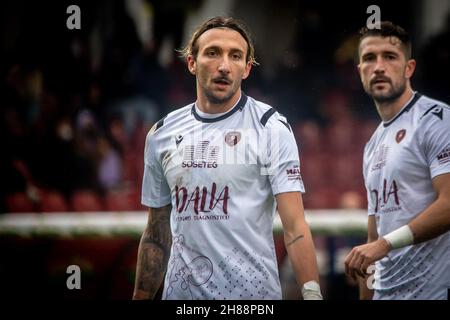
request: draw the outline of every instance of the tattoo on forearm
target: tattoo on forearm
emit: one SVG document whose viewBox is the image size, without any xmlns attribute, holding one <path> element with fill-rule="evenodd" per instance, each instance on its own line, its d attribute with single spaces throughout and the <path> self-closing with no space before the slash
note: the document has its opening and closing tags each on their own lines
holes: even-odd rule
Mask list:
<svg viewBox="0 0 450 320">
<path fill-rule="evenodd" d="M 289 246 L 293 244 L 298 240 L 304 237 L 304 235 L 300 235 L 298 236 L 288 243 L 287 244 L 286 246 Z"/>
<path fill-rule="evenodd" d="M 139 264 L 138 268 L 140 268 L 140 275 L 138 278 L 137 288 L 146 292 L 155 292 L 158 290 L 161 279 L 166 267 L 164 259 L 164 255 L 159 248 L 148 246 L 150 247 L 142 248 L 142 255 Z"/>
<path fill-rule="evenodd" d="M 142 238 L 142 244 L 151 244 L 156 246 L 160 248 L 165 254 L 169 253 L 170 244 L 171 242 L 170 219 L 170 213 L 158 214 L 155 213 L 151 218 L 148 223 L 147 227 L 146 232 Z"/>
<path fill-rule="evenodd" d="M 136 288 L 147 293 L 151 299 L 157 291 L 160 285 L 166 269 L 170 251 L 171 242 L 170 221 L 170 211 L 162 210 L 153 212 L 149 220 L 147 227 L 141 239 L 137 265 Z"/>
</svg>

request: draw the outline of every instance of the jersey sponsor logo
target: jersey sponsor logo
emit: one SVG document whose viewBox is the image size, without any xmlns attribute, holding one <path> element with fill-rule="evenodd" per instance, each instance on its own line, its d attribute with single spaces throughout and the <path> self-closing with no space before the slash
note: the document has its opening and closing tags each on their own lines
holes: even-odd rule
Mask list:
<svg viewBox="0 0 450 320">
<path fill-rule="evenodd" d="M 450 162 L 450 147 L 448 148 L 446 148 L 437 155 L 437 158 L 440 165 L 443 164 Z"/>
<path fill-rule="evenodd" d="M 209 141 L 200 141 L 195 145 L 185 145 L 184 150 L 182 165 L 183 168 L 217 168 L 218 166 L 219 146 L 211 146 Z"/>
<path fill-rule="evenodd" d="M 286 169 L 286 172 L 288 180 L 289 181 L 297 180 L 302 181 L 301 175 L 300 172 L 300 168 L 298 165 L 294 165 L 292 168 Z"/>
<path fill-rule="evenodd" d="M 396 135 L 396 139 L 395 137 L 397 143 L 400 143 L 404 138 L 406 134 L 406 129 L 402 129 L 398 131 Z"/>
<path fill-rule="evenodd" d="M 175 185 L 175 192 L 176 212 L 180 214 L 190 211 L 196 214 L 193 217 L 189 216 L 183 216 L 181 215 L 177 217 L 177 221 L 204 220 L 228 220 L 228 203 L 230 198 L 229 193 L 229 187 L 226 186 L 219 191 L 215 182 L 213 182 L 210 188 L 197 186 L 192 190 L 188 190 L 188 187 Z"/>
<path fill-rule="evenodd" d="M 399 189 L 396 181 L 394 179 L 392 182 L 388 183 L 387 179 L 384 179 L 383 182 L 382 190 L 375 189 L 371 189 L 372 199 L 375 203 L 375 213 L 378 213 L 379 211 L 384 214 L 386 213 L 390 213 L 401 210 L 399 194 Z"/>
<path fill-rule="evenodd" d="M 379 148 L 374 154 L 373 159 L 373 164 L 371 168 L 371 172 L 378 170 L 382 168 L 386 165 L 387 156 L 389 149 L 389 147 L 384 144 L 382 144 Z"/>
<path fill-rule="evenodd" d="M 232 131 L 234 132 L 228 132 L 225 136 L 225 142 L 231 147 L 235 146 L 241 139 L 241 133 L 236 131 Z"/>
</svg>

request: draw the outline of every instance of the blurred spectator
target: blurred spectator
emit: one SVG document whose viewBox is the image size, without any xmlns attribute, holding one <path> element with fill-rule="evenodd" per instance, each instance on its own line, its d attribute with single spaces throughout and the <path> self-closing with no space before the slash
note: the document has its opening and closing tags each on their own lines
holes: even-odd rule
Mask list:
<svg viewBox="0 0 450 320">
<path fill-rule="evenodd" d="M 195 78 L 186 72 L 186 66 L 175 50 L 181 48 L 186 18 L 204 7 L 204 0 L 174 1 L 152 0 L 82 1 L 82 29 L 69 31 L 64 27 L 65 2 L 46 7 L 39 3 L 26 3 L 22 0 L 6 1 L 3 12 L 1 41 L 0 126 L 2 158 L 0 162 L 0 172 L 5 181 L 0 190 L 0 210 L 4 213 L 6 194 L 22 193 L 37 205 L 43 191 L 61 193 L 66 201 L 78 190 L 91 190 L 104 197 L 111 192 L 131 194 L 132 203 L 120 207 L 139 207 L 139 193 L 143 167 L 142 159 L 145 137 L 149 129 L 163 114 L 186 104 L 195 97 Z M 292 39 L 287 40 L 276 66 L 277 72 L 269 77 L 256 67 L 243 87 L 245 92 L 273 105 L 287 117 L 298 140 L 303 176 L 307 189 L 304 205 L 308 208 L 328 208 L 340 206 L 342 192 L 363 193 L 360 152 L 373 130 L 376 113 L 360 88 L 353 56 L 355 47 L 354 34 L 348 34 L 347 30 L 354 30 L 351 10 L 335 17 L 334 11 L 341 5 L 330 3 L 326 10 L 313 1 L 298 3 L 289 2 L 295 12 L 280 10 L 287 14 L 276 21 L 282 25 L 293 26 Z M 448 79 L 450 16 L 447 28 L 429 42 L 424 51 L 424 85 L 440 92 L 435 94 L 448 101 Z M 257 44 L 260 50 L 272 50 L 269 42 L 260 40 Z M 50 202 L 63 208 L 62 202 L 52 195 Z M 245 6 L 236 6 L 245 20 Z M 362 12 L 367 7 L 365 3 L 354 6 Z M 271 8 L 279 5 L 268 1 L 263 4 Z M 398 11 L 405 10 L 404 6 L 391 5 Z"/>
<path fill-rule="evenodd" d="M 122 180 L 122 161 L 119 153 L 115 150 L 107 139 L 103 137 L 100 137 L 98 143 L 99 158 L 98 169 L 98 178 L 101 188 L 106 191 L 115 189 L 120 187 Z"/>
</svg>

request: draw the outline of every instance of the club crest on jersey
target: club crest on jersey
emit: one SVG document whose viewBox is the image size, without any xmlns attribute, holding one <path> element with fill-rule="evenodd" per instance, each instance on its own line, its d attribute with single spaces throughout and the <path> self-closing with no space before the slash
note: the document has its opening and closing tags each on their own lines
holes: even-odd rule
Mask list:
<svg viewBox="0 0 450 320">
<path fill-rule="evenodd" d="M 231 147 L 235 145 L 240 141 L 241 137 L 241 133 L 236 131 L 232 131 L 234 132 L 228 132 L 225 136 L 225 142 Z"/>
<path fill-rule="evenodd" d="M 400 143 L 402 141 L 406 134 L 406 130 L 404 129 L 402 129 L 398 131 L 396 135 L 396 139 L 395 137 L 397 143 Z"/>
</svg>

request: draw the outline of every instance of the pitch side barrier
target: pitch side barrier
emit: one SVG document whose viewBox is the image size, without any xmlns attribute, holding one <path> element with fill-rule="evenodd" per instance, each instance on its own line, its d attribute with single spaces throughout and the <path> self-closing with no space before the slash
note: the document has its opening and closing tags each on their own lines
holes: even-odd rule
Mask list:
<svg viewBox="0 0 450 320">
<path fill-rule="evenodd" d="M 0 214 L 0 235 L 31 236 L 47 236 L 62 237 L 85 236 L 107 236 L 122 235 L 140 237 L 147 223 L 147 211 L 129 211 L 125 212 L 100 212 L 28 213 Z M 365 210 L 329 209 L 325 210 L 306 210 L 305 215 L 314 236 L 365 236 L 367 228 L 367 214 Z M 274 221 L 274 233 L 279 235 L 282 231 L 282 225 L 278 214 Z"/>
</svg>

